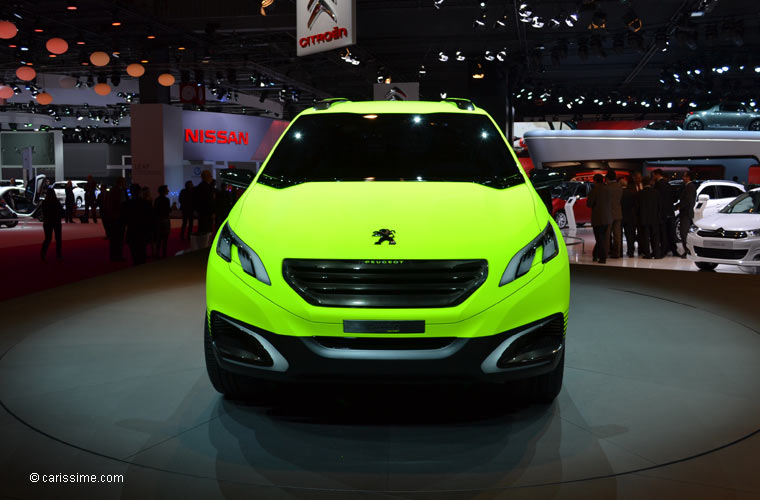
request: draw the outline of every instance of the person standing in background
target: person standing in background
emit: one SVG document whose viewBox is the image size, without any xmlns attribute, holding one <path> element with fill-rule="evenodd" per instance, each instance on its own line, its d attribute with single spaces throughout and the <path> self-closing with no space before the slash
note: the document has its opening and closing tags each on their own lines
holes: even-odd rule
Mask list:
<svg viewBox="0 0 760 500">
<path fill-rule="evenodd" d="M 185 188 L 181 190 L 179 196 L 180 210 L 182 213 L 182 224 L 180 234 L 180 239 L 185 239 L 185 232 L 187 229 L 187 239 L 193 230 L 193 215 L 194 211 L 193 204 L 193 191 L 194 187 L 192 181 L 188 180 L 185 184 Z"/>
<path fill-rule="evenodd" d="M 168 241 L 170 230 L 170 214 L 171 210 L 170 203 L 168 196 L 169 191 L 167 185 L 163 185 L 158 188 L 159 196 L 155 199 L 153 211 L 157 229 L 155 251 L 157 257 L 166 257 Z"/>
<path fill-rule="evenodd" d="M 625 235 L 628 257 L 633 257 L 635 252 L 636 232 L 637 223 L 636 220 L 636 206 L 635 208 L 636 194 L 635 188 L 632 182 L 629 186 L 627 179 L 624 177 L 619 181 L 622 187 L 621 205 L 622 223 L 622 228 Z"/>
<path fill-rule="evenodd" d="M 157 221 L 153 209 L 153 201 L 149 187 L 146 186 L 141 188 L 140 197 L 146 202 L 149 209 L 148 213 L 146 215 L 146 250 L 150 250 L 149 254 L 152 258 L 156 256 L 157 229 Z"/>
<path fill-rule="evenodd" d="M 98 219 L 96 205 L 96 194 L 97 186 L 92 176 L 88 174 L 85 189 L 84 201 L 85 205 L 84 221 L 89 223 L 89 212 L 91 208 L 93 221 L 96 224 Z"/>
<path fill-rule="evenodd" d="M 226 219 L 234 204 L 234 201 L 231 193 L 228 188 L 227 184 L 221 183 L 220 189 L 216 193 L 214 205 L 215 215 L 215 229 L 217 230 Z"/>
<path fill-rule="evenodd" d="M 65 219 L 67 223 L 73 223 L 74 211 L 76 206 L 74 194 L 72 181 L 70 179 L 66 184 L 64 189 L 65 193 Z"/>
<path fill-rule="evenodd" d="M 103 204 L 101 213 L 109 242 L 109 247 L 110 261 L 115 262 L 125 261 L 123 254 L 124 232 L 124 228 L 122 212 L 123 206 L 127 199 L 126 190 L 126 181 L 122 176 L 116 179 L 115 183 L 103 196 Z"/>
<path fill-rule="evenodd" d="M 694 213 L 694 209 L 696 202 L 696 185 L 693 181 L 691 172 L 685 172 L 682 177 L 684 184 L 684 188 L 679 201 L 679 210 L 680 234 L 683 247 L 683 253 L 679 256 L 685 259 L 687 254 L 686 239 L 693 221 Z"/>
<path fill-rule="evenodd" d="M 46 192 L 45 198 L 41 205 L 43 220 L 44 239 L 41 250 L 41 259 L 45 261 L 48 248 L 52 238 L 53 233 L 55 233 L 56 245 L 56 256 L 59 261 L 62 257 L 62 226 L 61 219 L 63 216 L 63 208 L 57 198 L 53 188 L 48 188 Z"/>
<path fill-rule="evenodd" d="M 623 187 L 617 180 L 615 170 L 608 170 L 606 175 L 607 179 L 607 190 L 609 191 L 610 201 L 611 220 L 610 233 L 611 235 L 610 258 L 622 258 L 622 210 L 621 203 L 623 192 Z"/>
<path fill-rule="evenodd" d="M 660 259 L 662 256 L 660 245 L 660 228 L 661 200 L 659 195 L 653 186 L 653 181 L 646 177 L 643 180 L 644 188 L 638 194 L 639 219 L 640 229 L 639 252 L 644 254 L 644 259 Z"/>
<path fill-rule="evenodd" d="M 655 180 L 655 188 L 660 196 L 661 204 L 660 231 L 661 252 L 664 257 L 670 251 L 674 257 L 678 255 L 678 251 L 676 247 L 675 228 L 675 219 L 673 194 L 672 187 L 664 176 L 661 169 L 657 169 L 652 173 Z"/>
<path fill-rule="evenodd" d="M 596 244 L 593 249 L 593 260 L 602 264 L 606 263 L 606 259 L 609 253 L 610 227 L 612 220 L 612 216 L 610 206 L 610 195 L 604 182 L 604 177 L 600 174 L 595 174 L 593 178 L 594 184 L 587 198 L 587 206 L 592 209 L 591 220 Z"/>
<path fill-rule="evenodd" d="M 205 234 L 213 232 L 213 217 L 214 213 L 213 206 L 214 195 L 213 190 L 213 178 L 210 170 L 204 170 L 201 175 L 201 182 L 194 188 L 193 195 L 193 206 L 198 215 L 198 234 Z"/>
<path fill-rule="evenodd" d="M 129 247 L 134 266 L 146 263 L 146 246 L 148 242 L 148 236 L 151 230 L 152 208 L 148 201 L 142 195 L 142 187 L 138 184 L 132 184 L 130 187 L 131 198 L 124 203 L 122 212 L 123 222 L 126 229 L 126 241 Z"/>
</svg>

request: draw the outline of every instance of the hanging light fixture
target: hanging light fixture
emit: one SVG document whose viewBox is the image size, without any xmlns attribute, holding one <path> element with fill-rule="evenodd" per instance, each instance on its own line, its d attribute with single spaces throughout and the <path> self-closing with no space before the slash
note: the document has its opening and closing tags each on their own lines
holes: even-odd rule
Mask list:
<svg viewBox="0 0 760 500">
<path fill-rule="evenodd" d="M 22 66 L 16 69 L 16 74 L 17 78 L 24 81 L 29 81 L 33 80 L 36 76 L 36 71 L 32 68 L 28 66 Z"/>
<path fill-rule="evenodd" d="M 37 94 L 36 99 L 37 103 L 41 105 L 48 105 L 52 103 L 52 97 L 49 93 L 45 92 L 44 92 Z"/>
<path fill-rule="evenodd" d="M 145 72 L 145 69 L 143 65 L 138 63 L 132 63 L 127 66 L 126 70 L 129 76 L 136 78 L 143 76 Z"/>
<path fill-rule="evenodd" d="M 108 95 L 111 91 L 111 87 L 106 83 L 99 83 L 94 86 L 94 90 L 96 94 L 103 96 Z"/>
<path fill-rule="evenodd" d="M 11 39 L 17 34 L 18 30 L 15 24 L 11 22 L 3 19 L 0 23 L 0 39 Z"/>
<path fill-rule="evenodd" d="M 0 85 L 0 98 L 4 99 L 8 99 L 14 96 L 14 93 L 13 88 L 7 85 Z"/>
<path fill-rule="evenodd" d="M 78 10 L 78 8 L 76 0 L 69 0 L 65 3 L 67 4 L 66 9 L 70 11 L 74 11 Z"/>
<path fill-rule="evenodd" d="M 68 49 L 68 43 L 62 38 L 55 37 L 49 39 L 46 43 L 46 49 L 52 54 L 57 55 L 64 54 Z"/>
<path fill-rule="evenodd" d="M 96 51 L 91 54 L 89 58 L 91 63 L 95 66 L 103 66 L 107 65 L 110 61 L 110 56 L 105 52 L 100 51 Z"/>
<path fill-rule="evenodd" d="M 168 87 L 172 86 L 175 82 L 175 78 L 172 74 L 168 73 L 164 73 L 158 76 L 158 83 L 163 86 Z"/>
</svg>

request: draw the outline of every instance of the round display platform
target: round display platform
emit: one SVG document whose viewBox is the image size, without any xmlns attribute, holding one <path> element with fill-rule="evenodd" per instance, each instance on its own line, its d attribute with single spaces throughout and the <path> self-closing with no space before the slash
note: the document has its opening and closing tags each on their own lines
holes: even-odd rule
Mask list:
<svg viewBox="0 0 760 500">
<path fill-rule="evenodd" d="M 343 387 L 332 385 L 286 388 L 257 404 L 228 402 L 213 390 L 206 376 L 202 345 L 204 305 L 203 274 L 197 270 L 183 272 L 175 263 L 167 275 L 142 271 L 142 278 L 123 281 L 121 272 L 94 280 L 95 290 L 84 284 L 47 291 L 44 301 L 22 307 L 15 322 L 20 340 L 8 348 L 0 361 L 0 400 L 7 411 L 35 432 L 89 454 L 178 478 L 212 479 L 220 492 L 249 485 L 341 492 L 472 492 L 562 483 L 649 470 L 695 457 L 737 442 L 758 430 L 760 374 L 760 334 L 727 316 L 672 299 L 642 292 L 634 279 L 600 280 L 591 274 L 573 271 L 564 386 L 553 406 L 526 406 L 515 402 L 509 393 L 488 387 L 435 385 Z"/>
</svg>

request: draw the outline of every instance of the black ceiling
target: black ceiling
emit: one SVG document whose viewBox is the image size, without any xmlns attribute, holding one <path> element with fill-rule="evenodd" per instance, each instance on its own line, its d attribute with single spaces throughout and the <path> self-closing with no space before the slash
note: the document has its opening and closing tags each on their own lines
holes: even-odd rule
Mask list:
<svg viewBox="0 0 760 500">
<path fill-rule="evenodd" d="M 476 59 L 486 64 L 487 92 L 500 92 L 510 86 L 518 115 L 533 116 L 574 113 L 668 113 L 683 115 L 691 102 L 700 107 L 720 98 L 754 99 L 760 76 L 754 69 L 760 62 L 760 21 L 756 1 L 712 0 L 712 10 L 699 18 L 690 16 L 706 0 L 616 0 L 589 2 L 486 0 L 484 9 L 477 0 L 443 0 L 437 9 L 433 0 L 357 0 L 358 45 L 349 49 L 360 65 L 344 63 L 339 50 L 298 58 L 296 54 L 295 0 L 276 0 L 262 17 L 259 1 L 158 0 L 132 1 L 78 0 L 76 12 L 65 9 L 68 2 L 48 0 L 20 1 L 5 0 L 0 8 L 0 18 L 15 20 L 21 33 L 12 41 L 30 45 L 30 51 L 22 53 L 5 41 L 0 47 L 0 82 L 13 83 L 20 58 L 33 62 L 38 72 L 88 76 L 93 69 L 79 64 L 92 50 L 120 51 L 119 63 L 108 66 L 107 76 L 115 70 L 122 73 L 126 63 L 146 57 L 155 70 L 172 70 L 178 78 L 184 69 L 192 80 L 201 76 L 208 86 L 214 86 L 219 75 L 222 87 L 245 94 L 261 95 L 260 82 L 251 82 L 250 75 L 264 75 L 276 84 L 267 96 L 276 96 L 281 87 L 297 88 L 300 102 L 287 101 L 286 116 L 291 116 L 316 98 L 335 96 L 370 100 L 379 73 L 396 81 L 421 81 L 422 98 L 438 99 L 440 93 L 478 98 L 483 91 L 472 85 L 470 67 Z M 72 45 L 68 53 L 49 60 L 43 44 L 52 35 L 63 37 Z M 519 3 L 523 3 L 548 26 L 538 29 L 519 21 Z M 580 18 L 574 27 L 548 28 L 552 18 L 577 12 Z M 635 33 L 622 21 L 631 9 L 641 18 L 642 28 Z M 596 14 L 605 13 L 606 28 L 588 29 Z M 495 55 L 503 49 L 506 60 L 483 61 L 486 50 Z M 474 29 L 474 22 L 485 14 L 485 28 Z M 455 61 L 457 50 L 467 58 L 462 62 Z M 120 18 L 122 26 L 112 27 L 114 17 Z M 504 29 L 495 25 L 498 19 L 506 20 Z M 420 65 L 425 65 L 426 75 L 419 77 Z M 441 51 L 449 60 L 439 61 Z"/>
</svg>

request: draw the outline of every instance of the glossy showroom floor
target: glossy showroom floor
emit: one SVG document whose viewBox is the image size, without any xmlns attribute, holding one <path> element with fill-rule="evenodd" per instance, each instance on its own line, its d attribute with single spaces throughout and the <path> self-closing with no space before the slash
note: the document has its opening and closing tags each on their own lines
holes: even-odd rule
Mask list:
<svg viewBox="0 0 760 500">
<path fill-rule="evenodd" d="M 166 498 L 346 499 L 639 498 L 760 498 L 760 360 L 760 317 L 757 299 L 760 281 L 757 276 L 574 265 L 565 384 L 556 402 L 548 408 L 516 406 L 504 392 L 466 387 L 387 388 L 377 387 L 346 388 L 319 386 L 303 390 L 289 390 L 259 406 L 228 403 L 213 391 L 205 375 L 202 347 L 204 256 L 196 253 L 3 302 L 4 318 L 0 326 L 0 497 L 131 499 Z M 124 484 L 46 484 L 29 482 L 30 474 L 123 474 Z"/>
</svg>

